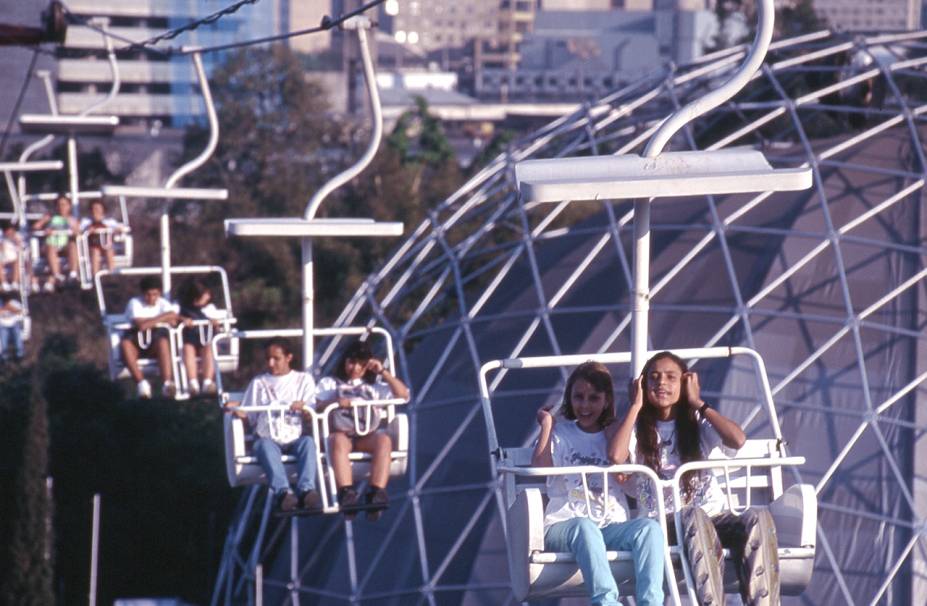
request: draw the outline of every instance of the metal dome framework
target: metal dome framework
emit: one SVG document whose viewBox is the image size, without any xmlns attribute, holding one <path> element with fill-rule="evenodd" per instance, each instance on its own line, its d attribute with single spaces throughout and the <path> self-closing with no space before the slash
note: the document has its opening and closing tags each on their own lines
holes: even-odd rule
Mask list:
<svg viewBox="0 0 927 606">
<path fill-rule="evenodd" d="M 927 490 L 922 481 L 927 452 L 927 412 L 922 393 L 927 374 L 925 352 L 927 225 L 920 209 L 927 167 L 921 133 L 927 106 L 927 32 L 853 38 L 822 32 L 773 43 L 763 69 L 736 99 L 702 117 L 672 141 L 673 149 L 759 148 L 778 166 L 810 166 L 815 173 L 812 193 L 701 197 L 655 205 L 651 335 L 653 348 L 746 345 L 766 356 L 774 396 L 791 452 L 809 458 L 800 476 L 816 485 L 820 509 L 815 583 L 794 603 L 882 603 L 905 604 L 927 594 Z M 412 387 L 410 469 L 406 485 L 390 485 L 392 507 L 377 526 L 337 519 L 269 523 L 256 488 L 245 495 L 229 536 L 213 602 L 234 603 L 254 591 L 256 565 L 263 562 L 263 598 L 270 603 L 469 603 L 480 599 L 511 604 L 491 477 L 478 396 L 479 364 L 493 358 L 628 350 L 632 205 L 610 201 L 527 204 L 515 194 L 513 163 L 530 158 L 639 153 L 666 114 L 706 91 L 743 59 L 743 46 L 638 81 L 539 130 L 488 165 L 432 212 L 376 274 L 370 276 L 343 311 L 336 325 L 378 324 L 392 333 L 407 384 Z M 516 441 L 529 442 L 536 407 L 556 397 L 564 372 L 525 381 L 501 372 L 492 387 L 519 408 L 502 421 Z M 753 434 L 764 431 L 738 367 L 705 366 L 710 393 Z M 332 342 L 319 349 L 319 365 L 328 364 L 338 345 Z"/>
</svg>

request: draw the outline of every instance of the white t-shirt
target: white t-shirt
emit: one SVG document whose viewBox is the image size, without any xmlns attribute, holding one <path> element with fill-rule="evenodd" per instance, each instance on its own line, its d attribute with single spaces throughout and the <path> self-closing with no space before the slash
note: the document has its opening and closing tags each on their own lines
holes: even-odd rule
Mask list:
<svg viewBox="0 0 927 606">
<path fill-rule="evenodd" d="M 657 472 L 661 479 L 672 479 L 681 462 L 676 434 L 675 420 L 665 421 L 656 421 L 659 457 L 661 469 Z M 695 481 L 691 503 L 697 504 L 710 516 L 717 515 L 726 509 L 726 500 L 714 474 L 709 470 L 701 471 Z M 700 444 L 703 459 L 717 446 L 728 456 L 734 456 L 737 451 L 723 446 L 721 437 L 709 421 L 703 418 L 699 422 Z M 654 501 L 652 484 L 643 478 L 635 476 L 631 485 L 632 494 L 638 499 L 640 509 L 652 517 L 656 515 L 656 506 Z M 629 462 L 645 464 L 644 460 L 637 451 L 637 437 L 635 429 L 631 436 L 629 446 Z M 668 514 L 674 512 L 672 492 L 666 488 L 664 496 L 664 503 Z"/>
<path fill-rule="evenodd" d="M 9 327 L 21 325 L 23 318 L 23 308 L 19 300 L 11 298 L 8 304 L 9 309 L 6 309 L 7 305 L 0 306 L 0 326 L 5 327 Z"/>
<path fill-rule="evenodd" d="M 329 401 L 339 398 L 347 398 L 351 400 L 380 400 L 392 398 L 392 391 L 389 385 L 379 379 L 373 384 L 367 383 L 360 378 L 349 381 L 343 381 L 333 376 L 326 376 L 319 381 L 316 396 L 316 401 Z M 329 421 L 332 429 L 350 434 L 355 432 L 354 408 L 339 408 L 332 411 Z M 369 422 L 371 427 L 376 427 L 379 423 L 382 414 L 378 406 L 370 407 L 371 412 Z M 364 410 L 357 408 L 359 424 L 362 430 L 367 426 L 368 419 Z"/>
<path fill-rule="evenodd" d="M 607 475 L 607 496 L 603 488 L 603 474 L 596 473 L 586 475 L 591 507 L 592 517 L 587 506 L 581 474 L 550 476 L 547 480 L 547 492 L 549 499 L 545 512 L 544 527 L 578 517 L 591 517 L 601 528 L 613 523 L 628 521 L 628 511 L 625 496 L 613 474 Z M 610 466 L 607 455 L 607 439 L 604 431 L 589 433 L 579 428 L 575 422 L 558 417 L 551 438 L 551 451 L 554 467 L 587 465 Z"/>
<path fill-rule="evenodd" d="M 291 443 L 302 436 L 302 413 L 288 410 L 293 401 L 303 401 L 306 407 L 312 407 L 314 403 L 315 382 L 309 374 L 299 371 L 292 370 L 284 375 L 275 375 L 264 373 L 256 377 L 250 382 L 242 400 L 242 406 L 254 406 L 279 405 L 280 411 L 262 411 L 248 413 L 249 422 L 255 429 L 255 434 L 261 438 L 269 438 L 282 445 Z"/>
<path fill-rule="evenodd" d="M 150 319 L 165 313 L 174 312 L 178 312 L 180 308 L 163 297 L 159 297 L 154 305 L 147 305 L 142 297 L 134 297 L 129 302 L 126 308 L 125 315 L 130 322 L 139 319 Z"/>
</svg>

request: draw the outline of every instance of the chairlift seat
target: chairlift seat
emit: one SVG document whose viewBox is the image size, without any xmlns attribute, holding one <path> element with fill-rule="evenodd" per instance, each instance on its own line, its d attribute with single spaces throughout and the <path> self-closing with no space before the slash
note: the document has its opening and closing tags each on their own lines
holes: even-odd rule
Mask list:
<svg viewBox="0 0 927 606">
<path fill-rule="evenodd" d="M 627 199 L 725 194 L 772 191 L 794 191 L 806 189 L 812 184 L 812 171 L 810 167 L 799 168 L 773 169 L 760 151 L 733 149 L 729 150 L 665 152 L 654 158 L 645 158 L 635 155 L 602 156 L 533 160 L 517 162 L 515 170 L 519 190 L 524 199 L 539 202 L 557 202 L 569 200 Z"/>
<path fill-rule="evenodd" d="M 243 420 L 231 414 L 226 414 L 224 421 L 226 464 L 227 476 L 231 487 L 267 482 L 266 475 L 254 455 L 250 454 L 250 445 Z M 408 419 L 404 413 L 396 413 L 386 427 L 386 432 L 392 438 L 393 450 L 391 454 L 390 475 L 394 477 L 404 475 L 407 467 L 409 438 Z M 351 452 L 349 456 L 352 466 L 352 470 L 356 481 L 364 478 L 369 474 L 371 457 L 368 453 Z M 288 475 L 294 482 L 297 475 L 295 459 L 292 455 L 283 455 L 283 461 Z M 239 393 L 228 394 L 228 401 L 240 401 L 243 394 Z M 323 481 L 320 468 L 320 476 L 317 481 Z M 323 468 L 327 466 L 323 455 Z"/>
<path fill-rule="evenodd" d="M 118 116 L 89 115 L 85 116 L 73 115 L 24 114 L 20 116 L 20 128 L 25 132 L 55 134 L 110 134 L 120 123 Z"/>
<path fill-rule="evenodd" d="M 549 597 L 586 596 L 586 591 L 581 573 L 571 553 L 545 551 L 544 546 L 544 497 L 547 486 L 537 478 L 530 478 L 530 482 L 518 483 L 511 476 L 505 480 L 505 499 L 510 504 L 506 514 L 509 564 L 513 592 L 517 601 Z M 779 494 L 767 505 L 776 525 L 779 548 L 781 594 L 800 595 L 810 582 L 815 554 L 816 496 L 811 485 L 795 484 Z M 752 473 L 748 484 L 745 473 L 730 473 L 732 491 L 762 490 L 773 496 L 777 486 L 781 487 L 781 469 L 777 467 L 763 468 L 763 474 Z M 608 551 L 607 558 L 622 595 L 633 595 L 634 572 L 631 552 Z M 749 440 L 735 458 L 756 458 L 758 453 L 775 453 L 775 440 Z M 529 466 L 533 450 L 529 448 L 506 448 L 500 465 Z M 725 568 L 725 591 L 731 593 L 739 592 L 735 564 L 729 561 Z M 684 584 L 678 548 L 671 547 L 671 556 L 675 564 L 680 585 Z M 722 489 L 726 488 L 723 475 L 719 475 Z M 730 553 L 725 549 L 725 557 L 730 559 Z"/>
<path fill-rule="evenodd" d="M 325 236 L 348 237 L 375 237 L 398 236 L 403 233 L 403 224 L 399 222 L 380 222 L 367 218 L 331 218 L 307 220 L 298 218 L 259 218 L 257 219 L 226 219 L 225 224 L 226 234 L 238 236 L 279 237 L 312 237 Z"/>
</svg>

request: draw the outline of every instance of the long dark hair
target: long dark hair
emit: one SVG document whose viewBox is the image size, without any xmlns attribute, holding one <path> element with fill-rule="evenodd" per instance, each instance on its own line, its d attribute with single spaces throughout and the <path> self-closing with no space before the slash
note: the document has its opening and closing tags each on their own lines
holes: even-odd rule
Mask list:
<svg viewBox="0 0 927 606">
<path fill-rule="evenodd" d="M 188 281 L 183 284 L 178 295 L 178 301 L 183 308 L 190 309 L 195 307 L 195 301 L 199 299 L 203 294 L 210 291 L 209 287 L 199 279 L 195 278 Z"/>
<path fill-rule="evenodd" d="M 658 419 L 656 407 L 648 400 L 647 381 L 656 362 L 663 359 L 671 359 L 680 369 L 681 375 L 689 371 L 684 359 L 668 351 L 663 351 L 650 358 L 645 365 L 642 372 L 642 385 L 644 404 L 636 422 L 637 452 L 644 464 L 659 473 L 661 469 L 657 439 L 656 423 Z M 700 444 L 700 428 L 695 412 L 689 405 L 680 375 L 680 397 L 675 405 L 675 432 L 681 464 L 704 459 Z M 683 475 L 682 490 L 685 502 L 689 502 L 699 474 L 696 470 Z"/>
<path fill-rule="evenodd" d="M 365 363 L 374 357 L 368 341 L 357 340 L 349 345 L 343 352 L 334 370 L 334 374 L 341 382 L 350 380 L 345 371 L 345 363 L 350 359 L 356 362 Z M 375 383 L 377 375 L 374 371 L 367 370 L 362 377 L 363 381 L 369 384 Z"/>
<path fill-rule="evenodd" d="M 607 368 L 601 363 L 589 361 L 577 366 L 569 377 L 564 392 L 563 401 L 560 408 L 560 412 L 566 419 L 575 420 L 576 416 L 571 399 L 572 389 L 576 381 L 581 379 L 589 383 L 596 391 L 605 393 L 606 406 L 597 421 L 599 425 L 603 429 L 614 421 L 615 417 L 614 402 L 614 392 L 612 378 Z"/>
</svg>

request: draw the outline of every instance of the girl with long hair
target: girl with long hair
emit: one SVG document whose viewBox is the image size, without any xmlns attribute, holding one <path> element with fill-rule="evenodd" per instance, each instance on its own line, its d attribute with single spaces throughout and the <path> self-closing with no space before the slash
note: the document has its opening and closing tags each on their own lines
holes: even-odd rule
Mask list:
<svg viewBox="0 0 927 606">
<path fill-rule="evenodd" d="M 606 550 L 632 551 L 635 571 L 636 603 L 641 606 L 663 606 L 664 537 L 659 523 L 647 518 L 629 519 L 626 497 L 615 479 L 610 473 L 604 486 L 602 474 L 592 474 L 587 477 L 589 496 L 588 502 L 580 475 L 552 476 L 548 478 L 548 498 L 544 520 L 546 551 L 572 552 L 581 571 L 592 605 L 618 605 L 619 593 L 607 559 Z M 610 442 L 623 437 L 626 449 L 629 430 L 615 423 L 614 394 L 611 376 L 606 367 L 598 362 L 587 362 L 574 369 L 567 382 L 562 403 L 556 416 L 546 407 L 536 413 L 540 430 L 531 465 L 544 467 L 586 465 L 609 466 L 608 455 Z"/>
<path fill-rule="evenodd" d="M 702 461 L 717 446 L 730 456 L 745 443 L 746 438 L 741 426 L 702 400 L 698 374 L 689 370 L 685 361 L 667 350 L 655 355 L 645 364 L 642 375 L 631 383 L 629 408 L 625 421 L 633 428 L 626 451 L 619 440 L 609 456 L 613 462 L 639 462 L 651 468 L 663 479 L 672 479 L 679 465 L 692 461 Z M 741 594 L 745 604 L 769 606 L 779 603 L 778 561 L 775 526 L 767 509 L 751 508 L 739 515 L 728 510 L 727 501 L 714 475 L 707 471 L 689 471 L 681 478 L 683 541 L 696 585 L 696 591 L 701 605 L 724 605 L 722 546 L 729 548 L 736 563 Z M 670 492 L 655 496 L 648 483 L 639 482 L 630 484 L 642 510 L 655 513 L 655 498 L 664 498 L 667 513 L 675 512 Z M 671 543 L 676 543 L 675 526 L 670 518 L 668 525 Z"/>
</svg>

